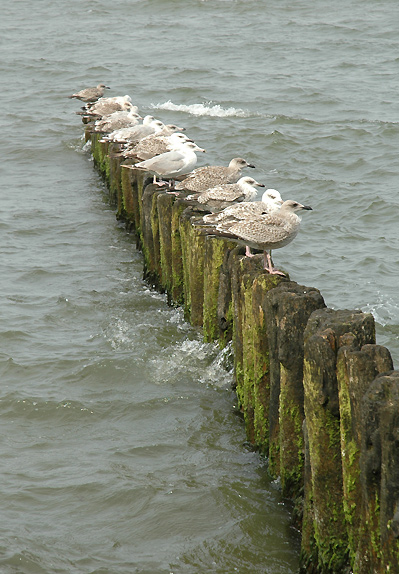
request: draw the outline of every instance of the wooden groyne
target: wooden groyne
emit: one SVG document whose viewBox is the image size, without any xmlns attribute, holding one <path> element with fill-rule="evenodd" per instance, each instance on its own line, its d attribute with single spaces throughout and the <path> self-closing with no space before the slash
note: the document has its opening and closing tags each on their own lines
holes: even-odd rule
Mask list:
<svg viewBox="0 0 399 574">
<path fill-rule="evenodd" d="M 111 201 L 116 207 L 117 217 L 125 222 L 127 229 L 135 232 L 138 246 L 144 256 L 144 275 L 153 286 L 166 293 L 170 304 L 183 306 L 186 320 L 202 328 L 205 341 L 218 341 L 221 348 L 232 342 L 237 402 L 245 420 L 248 439 L 268 460 L 271 477 L 280 478 L 282 494 L 294 501 L 296 526 L 302 531 L 301 573 L 399 573 L 399 371 L 394 370 L 389 350 L 376 344 L 373 315 L 354 310 L 334 310 L 327 308 L 320 292 L 315 288 L 298 284 L 285 277 L 270 275 L 263 269 L 262 257 L 246 258 L 243 249 L 223 238 L 211 235 L 199 225 L 201 215 L 193 203 L 186 200 L 184 191 L 178 198 L 154 186 L 150 174 L 121 168 L 122 158 L 112 157 L 112 144 L 99 142 L 99 135 L 86 130 L 86 139 L 90 141 L 95 165 L 107 182 Z"/>
</svg>

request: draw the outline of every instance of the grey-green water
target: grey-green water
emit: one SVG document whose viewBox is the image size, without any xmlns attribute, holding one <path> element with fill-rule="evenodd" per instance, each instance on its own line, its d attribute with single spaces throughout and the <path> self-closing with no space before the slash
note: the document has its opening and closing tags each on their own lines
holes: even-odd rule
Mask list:
<svg viewBox="0 0 399 574">
<path fill-rule="evenodd" d="M 377 320 L 379 342 L 389 347 L 396 363 L 399 357 L 398 238 L 399 135 L 397 5 L 396 1 L 266 2 L 247 0 L 143 0 L 109 3 L 104 0 L 39 1 L 20 0 L 3 5 L 0 26 L 2 94 L 1 134 L 2 200 L 1 218 L 0 449 L 2 472 L 0 491 L 0 570 L 9 573 L 200 573 L 294 573 L 298 565 L 298 538 L 289 526 L 289 514 L 259 457 L 245 448 L 245 432 L 235 412 L 229 374 L 223 367 L 223 355 L 183 321 L 181 311 L 167 307 L 164 297 L 153 292 L 141 281 L 142 263 L 131 236 L 118 226 L 102 185 L 82 148 L 79 103 L 65 98 L 69 93 L 104 80 L 111 88 L 110 95 L 129 94 L 142 111 L 183 126 L 208 153 L 201 163 L 225 163 L 238 154 L 256 164 L 255 177 L 267 185 L 312 207 L 295 242 L 274 254 L 275 264 L 289 269 L 292 279 L 321 290 L 329 307 L 369 310 Z"/>
</svg>

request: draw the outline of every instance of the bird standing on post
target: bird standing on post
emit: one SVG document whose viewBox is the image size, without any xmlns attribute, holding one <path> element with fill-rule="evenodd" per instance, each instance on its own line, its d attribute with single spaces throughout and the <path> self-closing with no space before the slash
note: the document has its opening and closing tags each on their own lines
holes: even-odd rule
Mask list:
<svg viewBox="0 0 399 574">
<path fill-rule="evenodd" d="M 86 88 L 72 95 L 68 96 L 70 98 L 74 98 L 78 99 L 87 103 L 96 101 L 103 96 L 105 89 L 111 89 L 104 84 L 100 84 L 95 87 Z"/>
<path fill-rule="evenodd" d="M 226 226 L 216 227 L 216 234 L 230 239 L 238 243 L 252 248 L 259 249 L 264 251 L 264 268 L 271 274 L 277 274 L 285 276 L 284 273 L 274 268 L 271 259 L 271 250 L 283 247 L 293 241 L 299 231 L 301 219 L 296 212 L 304 210 L 313 210 L 310 206 L 303 205 L 293 200 L 288 200 L 284 202 L 279 210 L 269 214 L 264 214 L 239 221 L 234 223 L 226 229 Z"/>
</svg>

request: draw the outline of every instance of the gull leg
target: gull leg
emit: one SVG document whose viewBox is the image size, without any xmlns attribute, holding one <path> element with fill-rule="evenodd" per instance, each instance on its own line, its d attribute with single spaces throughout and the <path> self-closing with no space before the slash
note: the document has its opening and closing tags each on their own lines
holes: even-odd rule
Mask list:
<svg viewBox="0 0 399 574">
<path fill-rule="evenodd" d="M 251 253 L 251 250 L 249 246 L 246 246 L 245 256 L 246 255 L 248 257 L 254 257 L 254 254 Z"/>
<path fill-rule="evenodd" d="M 179 191 L 175 191 L 175 180 L 173 179 L 172 178 L 169 182 L 169 189 L 171 190 L 166 193 L 171 194 L 172 194 L 176 196 L 177 198 L 180 194 L 180 192 Z"/>
<path fill-rule="evenodd" d="M 167 182 L 164 182 L 161 180 L 158 182 L 156 178 L 156 175 L 154 175 L 153 178 L 153 184 L 157 186 L 162 187 L 168 184 L 165 183 Z"/>
<path fill-rule="evenodd" d="M 286 275 L 282 272 L 274 268 L 271 260 L 271 256 L 270 251 L 264 251 L 264 269 L 265 269 L 271 274 L 275 274 L 280 275 L 285 277 Z"/>
</svg>

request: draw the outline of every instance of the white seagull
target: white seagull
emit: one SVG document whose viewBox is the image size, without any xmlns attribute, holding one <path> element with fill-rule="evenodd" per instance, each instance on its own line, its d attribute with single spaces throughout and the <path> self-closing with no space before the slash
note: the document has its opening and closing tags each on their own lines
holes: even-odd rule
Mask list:
<svg viewBox="0 0 399 574">
<path fill-rule="evenodd" d="M 182 144 L 178 144 L 177 148 L 131 166 L 121 166 L 130 169 L 137 169 L 149 172 L 154 175 L 154 183 L 156 183 L 156 176 L 168 178 L 172 180 L 170 187 L 173 188 L 175 178 L 190 172 L 195 166 L 197 162 L 197 157 L 195 152 L 203 152 L 207 151 L 193 142 L 189 141 Z M 161 181 L 158 185 L 164 185 Z"/>
</svg>

